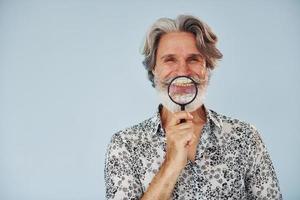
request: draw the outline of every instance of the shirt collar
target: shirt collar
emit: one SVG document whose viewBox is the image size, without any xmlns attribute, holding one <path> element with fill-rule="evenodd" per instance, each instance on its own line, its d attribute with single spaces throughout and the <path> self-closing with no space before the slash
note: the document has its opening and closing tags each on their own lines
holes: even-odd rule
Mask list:
<svg viewBox="0 0 300 200">
<path fill-rule="evenodd" d="M 163 106 L 161 105 L 163 104 L 159 104 L 157 109 L 153 117 L 151 118 L 150 119 L 150 124 L 153 134 L 159 134 L 162 136 L 164 136 L 164 131 L 162 127 L 162 123 L 160 113 Z M 204 106 L 205 114 L 206 112 L 207 123 L 211 123 L 221 130 L 222 128 L 222 120 L 220 116 L 214 111 L 207 108 L 206 105 L 202 105 Z"/>
</svg>

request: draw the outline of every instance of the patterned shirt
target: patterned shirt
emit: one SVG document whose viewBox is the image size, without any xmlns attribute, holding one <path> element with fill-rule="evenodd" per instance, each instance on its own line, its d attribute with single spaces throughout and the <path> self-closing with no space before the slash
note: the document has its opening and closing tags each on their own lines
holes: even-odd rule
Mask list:
<svg viewBox="0 0 300 200">
<path fill-rule="evenodd" d="M 228 199 L 282 199 L 277 178 L 270 157 L 264 144 L 256 128 L 251 124 L 219 114 L 212 110 L 208 109 L 204 105 L 207 120 L 201 131 L 201 137 L 197 147 L 195 161 L 188 161 L 178 178 L 172 193 L 172 199 L 180 200 L 201 199 L 205 200 Z M 154 116 L 138 124 L 120 131 L 114 134 L 106 152 L 105 169 L 106 199 L 140 199 L 159 169 L 164 160 L 166 152 L 166 139 L 164 130 L 161 125 L 160 113 L 162 106 L 160 103 L 157 111 Z"/>
</svg>

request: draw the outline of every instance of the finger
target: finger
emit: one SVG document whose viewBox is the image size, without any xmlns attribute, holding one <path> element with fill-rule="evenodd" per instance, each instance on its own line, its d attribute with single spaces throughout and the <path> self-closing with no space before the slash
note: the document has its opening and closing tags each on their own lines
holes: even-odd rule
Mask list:
<svg viewBox="0 0 300 200">
<path fill-rule="evenodd" d="M 177 129 L 180 130 L 193 128 L 193 123 L 189 121 L 188 122 L 179 124 L 177 125 L 176 126 Z"/>
<path fill-rule="evenodd" d="M 196 144 L 197 138 L 193 133 L 192 135 L 184 139 L 186 139 L 186 140 L 184 144 L 185 144 L 185 147 L 191 147 L 195 142 Z"/>
<path fill-rule="evenodd" d="M 191 132 L 189 131 L 185 131 L 187 132 L 184 132 L 179 136 L 182 143 L 185 145 L 189 143 L 192 143 L 194 136 L 195 135 Z"/>
<path fill-rule="evenodd" d="M 195 134 L 193 134 L 191 140 L 188 141 L 188 145 L 190 146 L 195 143 L 197 142 L 197 136 L 196 138 Z"/>
<path fill-rule="evenodd" d="M 167 136 L 173 135 L 184 134 L 187 132 L 192 132 L 192 134 L 194 130 L 193 127 L 193 123 L 191 122 L 188 122 L 180 124 L 174 126 L 170 126 L 166 127 L 165 131 Z"/>
<path fill-rule="evenodd" d="M 184 119 L 189 120 L 193 119 L 193 117 L 189 112 L 185 111 L 180 111 L 178 112 L 173 114 L 170 121 L 169 125 L 175 125 L 179 124 L 180 120 L 180 119 Z"/>
</svg>

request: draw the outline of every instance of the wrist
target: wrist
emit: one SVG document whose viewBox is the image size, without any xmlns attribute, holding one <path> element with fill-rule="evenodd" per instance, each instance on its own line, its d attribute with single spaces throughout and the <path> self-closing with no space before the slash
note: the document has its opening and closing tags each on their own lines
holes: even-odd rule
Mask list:
<svg viewBox="0 0 300 200">
<path fill-rule="evenodd" d="M 176 180 L 177 178 L 183 169 L 185 167 L 182 167 L 182 166 L 177 163 L 179 162 L 171 161 L 166 159 L 163 164 L 162 167 L 162 171 L 165 176 L 170 177 L 176 177 Z"/>
</svg>

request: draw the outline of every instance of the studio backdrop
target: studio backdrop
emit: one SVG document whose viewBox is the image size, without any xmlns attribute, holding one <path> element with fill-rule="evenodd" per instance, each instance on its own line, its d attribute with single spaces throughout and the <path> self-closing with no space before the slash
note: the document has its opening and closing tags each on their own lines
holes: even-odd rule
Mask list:
<svg viewBox="0 0 300 200">
<path fill-rule="evenodd" d="M 300 2 L 296 0 L 276 1 L 242 1 L 238 0 L 220 1 L 201 1 L 197 0 L 179 1 L 137 1 L 57 0 L 49 1 L 27 0 L 0 0 L 0 200 L 83 200 L 105 199 L 104 170 L 105 151 L 113 133 L 149 118 L 155 113 L 159 101 L 142 64 L 143 57 L 140 52 L 146 32 L 151 24 L 160 17 L 174 18 L 179 14 L 193 14 L 209 24 L 219 39 L 218 46 L 224 56 L 213 72 L 205 102 L 207 107 L 220 113 L 240 119 L 255 125 L 260 132 L 270 154 L 277 174 L 284 199 L 291 200 L 300 199 L 299 185 L 300 181 L 299 165 L 300 137 L 299 131 L 300 117 L 300 61 Z"/>
</svg>

